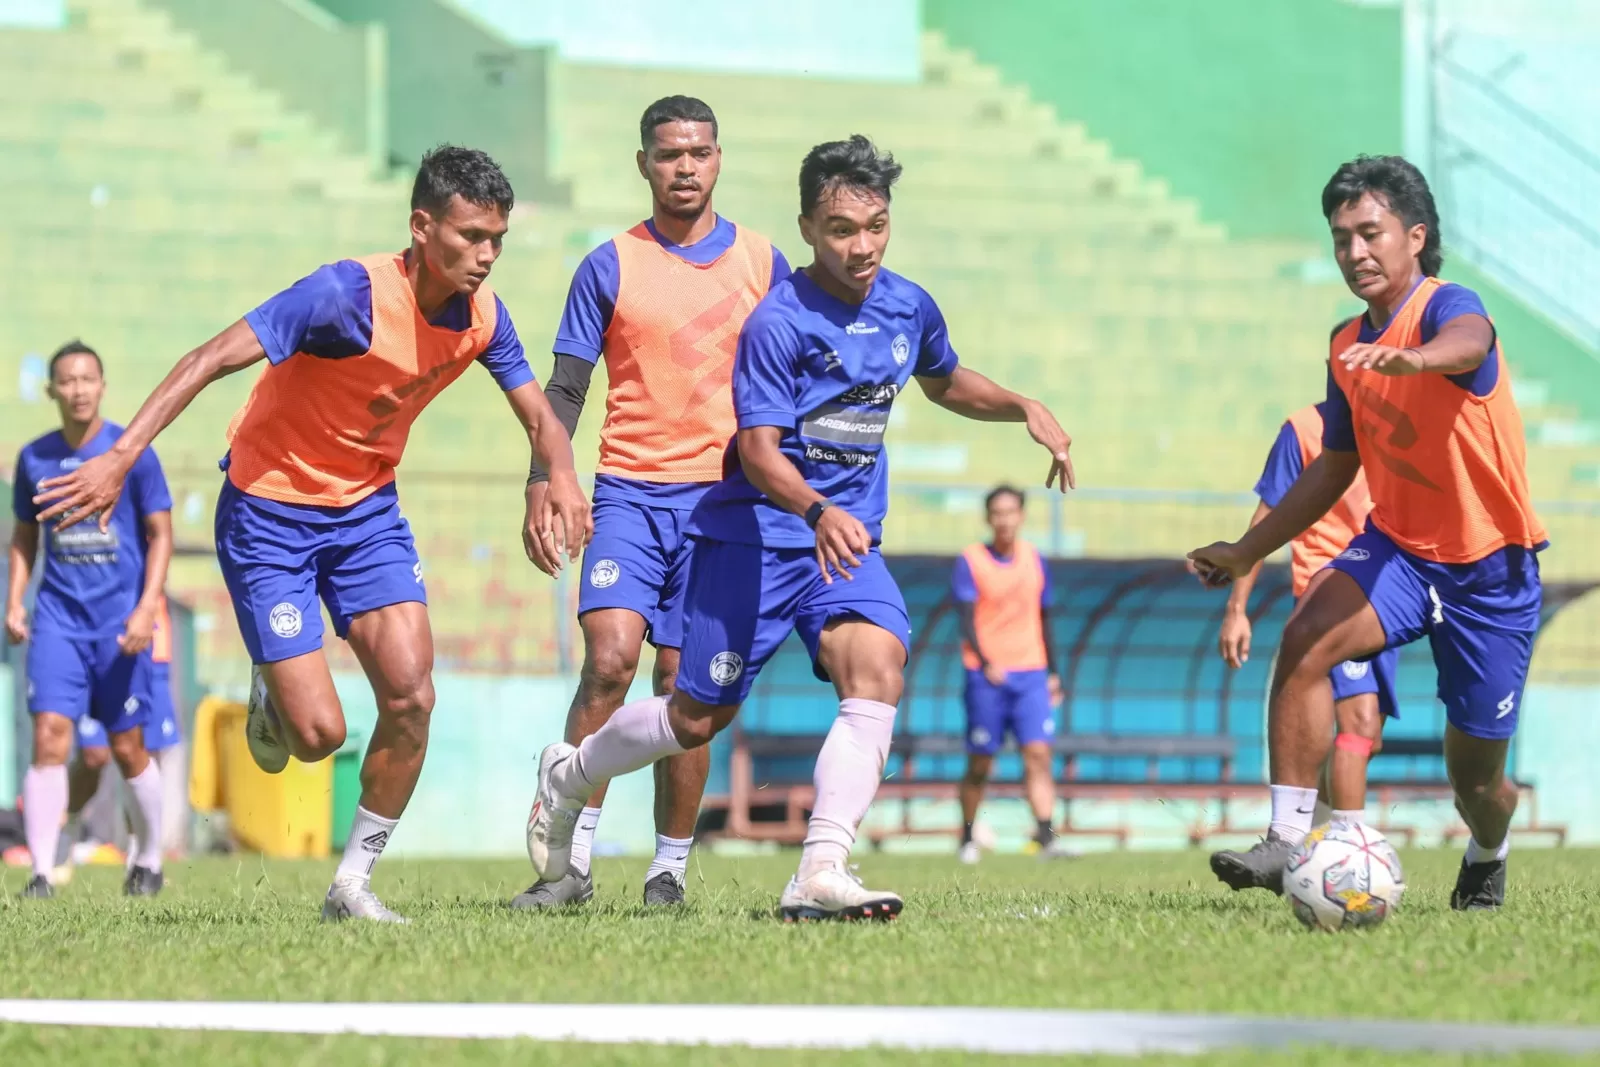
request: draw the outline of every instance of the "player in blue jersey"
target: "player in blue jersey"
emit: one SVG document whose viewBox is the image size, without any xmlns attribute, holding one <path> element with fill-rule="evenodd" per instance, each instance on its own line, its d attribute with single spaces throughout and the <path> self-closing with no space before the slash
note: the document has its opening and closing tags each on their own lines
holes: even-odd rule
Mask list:
<svg viewBox="0 0 1600 1067">
<path fill-rule="evenodd" d="M 105 381 L 102 360 L 89 346 L 73 341 L 56 352 L 49 363 L 50 393 L 59 407 L 62 427 L 23 446 L 16 464 L 6 626 L 11 642 L 27 642 L 28 708 L 33 717 L 33 757 L 23 783 L 24 828 L 34 870 L 23 896 L 53 896 L 50 879 L 69 796 L 68 765 L 76 724 L 87 715 L 98 721 L 109 735 L 111 753 L 134 796 L 130 812 L 140 845 L 123 887 L 128 895 L 153 895 L 162 888 L 161 851 L 162 786 L 159 766 L 152 761 L 142 736 L 152 704 L 151 644 L 172 549 L 171 496 L 155 453 L 144 453 L 128 472 L 127 488 L 101 527 L 92 523 L 66 528 L 44 516 L 35 500 L 40 484 L 109 451 L 123 430 L 100 417 Z M 43 540 L 44 569 L 31 621 L 23 599 Z"/>
<path fill-rule="evenodd" d="M 785 919 L 891 918 L 902 909 L 897 894 L 866 889 L 845 866 L 859 825 L 873 799 L 887 755 L 908 652 L 909 624 L 904 601 L 878 550 L 889 489 L 884 437 L 893 401 L 913 377 L 931 401 L 979 420 L 1022 422 L 1052 456 L 1047 483 L 1072 484 L 1068 437 L 1047 409 L 959 365 L 939 309 L 924 289 L 880 266 L 890 233 L 890 191 L 902 168 L 860 135 L 814 147 L 800 167 L 801 235 L 814 252 L 813 263 L 775 285 L 747 321 L 739 340 L 732 388 L 739 432 L 727 454 L 724 480 L 705 494 L 690 520 L 695 543 L 686 598 L 684 643 L 675 693 L 629 704 L 579 746 L 552 744 L 541 754 L 538 791 L 526 828 L 530 859 L 542 878 L 565 873 L 575 817 L 598 783 L 708 742 L 732 721 L 762 667 L 791 632 L 799 631 L 820 679 L 833 681 L 841 706 L 815 767 L 816 796 L 800 867 L 779 900 Z"/>
</svg>

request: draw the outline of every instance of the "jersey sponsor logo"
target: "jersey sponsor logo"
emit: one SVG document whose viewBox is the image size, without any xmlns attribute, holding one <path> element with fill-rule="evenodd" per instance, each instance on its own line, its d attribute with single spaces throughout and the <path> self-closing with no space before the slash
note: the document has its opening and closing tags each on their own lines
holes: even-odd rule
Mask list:
<svg viewBox="0 0 1600 1067">
<path fill-rule="evenodd" d="M 599 589 L 607 588 L 615 584 L 620 578 L 620 567 L 616 562 L 610 559 L 601 559 L 594 564 L 589 575 L 589 580 L 592 587 Z"/>
<path fill-rule="evenodd" d="M 824 445 L 807 443 L 803 457 L 808 461 L 818 463 L 828 463 L 847 466 L 864 467 L 875 465 L 878 460 L 878 454 L 830 447 Z"/>
<path fill-rule="evenodd" d="M 833 403 L 840 405 L 861 406 L 879 406 L 890 405 L 898 395 L 899 387 L 897 383 L 890 382 L 881 384 L 864 384 L 853 388 L 838 396 Z"/>
<path fill-rule="evenodd" d="M 847 325 L 845 329 L 846 334 L 851 336 L 875 334 L 879 332 L 879 327 L 875 325 L 871 325 L 857 321 Z"/>
<path fill-rule="evenodd" d="M 91 521 L 63 530 L 53 524 L 49 533 L 51 556 L 58 562 L 67 565 L 109 565 L 117 563 L 120 540 L 114 527 L 102 533 L 97 524 Z"/>
<path fill-rule="evenodd" d="M 274 634 L 281 638 L 288 639 L 300 634 L 303 624 L 303 617 L 299 608 L 287 602 L 280 602 L 269 611 L 268 626 Z"/>
<path fill-rule="evenodd" d="M 709 674 L 712 681 L 719 686 L 729 686 L 736 682 L 742 675 L 745 663 L 740 655 L 731 651 L 724 651 L 713 657 L 709 666 Z"/>
<path fill-rule="evenodd" d="M 74 470 L 81 466 L 83 461 L 78 457 L 74 456 L 64 458 L 59 461 L 59 469 L 66 471 Z"/>
<path fill-rule="evenodd" d="M 1496 719 L 1500 719 L 1505 717 L 1512 713 L 1515 709 L 1516 697 L 1516 691 L 1511 691 L 1504 699 L 1497 703 L 1498 714 L 1496 715 Z"/>
<path fill-rule="evenodd" d="M 906 336 L 902 333 L 895 336 L 891 344 L 891 353 L 898 366 L 904 366 L 909 358 L 910 346 Z"/>
<path fill-rule="evenodd" d="M 1354 661 L 1346 661 L 1340 666 L 1345 677 L 1352 681 L 1360 680 L 1368 675 L 1371 666 L 1368 662 Z"/>
<path fill-rule="evenodd" d="M 889 409 L 885 407 L 862 411 L 835 402 L 822 405 L 807 414 L 802 420 L 801 432 L 805 437 L 833 444 L 852 445 L 880 445 L 889 422 Z"/>
<path fill-rule="evenodd" d="M 1370 552 L 1364 548 L 1353 547 L 1341 552 L 1337 558 L 1353 562 L 1361 562 L 1370 559 Z"/>
</svg>

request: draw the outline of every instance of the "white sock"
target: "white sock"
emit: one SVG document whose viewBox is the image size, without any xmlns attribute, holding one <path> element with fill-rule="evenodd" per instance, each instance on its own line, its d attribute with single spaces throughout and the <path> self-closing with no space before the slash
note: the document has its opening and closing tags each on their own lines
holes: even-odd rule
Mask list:
<svg viewBox="0 0 1600 1067">
<path fill-rule="evenodd" d="M 1270 785 L 1272 818 L 1268 832 L 1293 845 L 1298 845 L 1312 827 L 1317 799 L 1317 788 Z"/>
<path fill-rule="evenodd" d="M 670 873 L 681 886 L 685 882 L 688 857 L 693 843 L 693 837 L 679 839 L 666 836 L 658 833 L 656 837 L 656 849 L 653 861 L 645 873 L 646 882 L 663 872 Z"/>
<path fill-rule="evenodd" d="M 1331 814 L 1332 819 L 1342 821 L 1357 823 L 1364 823 L 1366 816 L 1365 808 L 1361 809 L 1345 810 L 1334 810 Z"/>
<path fill-rule="evenodd" d="M 68 769 L 63 765 L 30 766 L 24 776 L 22 792 L 25 840 L 30 851 L 34 875 L 49 876 L 52 871 L 69 794 Z"/>
<path fill-rule="evenodd" d="M 398 820 L 377 816 L 358 804 L 357 810 L 341 861 L 336 871 L 335 880 L 355 879 L 368 883 L 373 869 L 397 826 Z"/>
<path fill-rule="evenodd" d="M 133 801 L 128 808 L 133 835 L 137 843 L 137 851 L 131 850 L 134 865 L 158 872 L 162 866 L 162 820 L 163 784 L 159 766 L 152 757 L 142 773 L 125 781 Z"/>
<path fill-rule="evenodd" d="M 601 813 L 601 809 L 597 807 L 584 807 L 581 811 L 575 826 L 572 840 L 570 866 L 573 871 L 580 875 L 588 874 L 591 867 L 591 853 L 593 840 Z"/>
<path fill-rule="evenodd" d="M 1509 832 L 1497 848 L 1488 849 L 1480 845 L 1475 838 L 1470 837 L 1466 848 L 1465 859 L 1468 864 L 1479 864 L 1494 861 L 1504 861 L 1508 856 L 1510 844 Z"/>
<path fill-rule="evenodd" d="M 860 821 L 865 816 L 879 785 L 890 745 L 896 709 L 892 704 L 854 698 L 841 701 L 840 710 L 819 754 L 814 771 L 815 799 L 801 858 L 799 873 L 801 880 L 827 867 L 843 867 L 848 859 Z"/>
<path fill-rule="evenodd" d="M 646 767 L 659 760 L 685 751 L 670 727 L 667 697 L 651 697 L 622 706 L 602 728 L 579 743 L 577 755 L 555 768 L 552 778 L 555 789 L 566 796 L 587 798 L 602 784 L 614 777 Z"/>
</svg>

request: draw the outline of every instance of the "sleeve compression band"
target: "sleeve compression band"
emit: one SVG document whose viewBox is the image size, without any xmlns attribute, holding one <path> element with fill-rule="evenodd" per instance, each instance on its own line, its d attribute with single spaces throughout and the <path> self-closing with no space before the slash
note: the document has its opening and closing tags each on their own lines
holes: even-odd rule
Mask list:
<svg viewBox="0 0 1600 1067">
<path fill-rule="evenodd" d="M 552 373 L 544 390 L 552 410 L 572 439 L 583 408 L 594 368 L 593 363 L 574 356 L 556 354 Z M 530 462 L 528 484 L 548 481 L 549 475 L 534 458 Z"/>
</svg>

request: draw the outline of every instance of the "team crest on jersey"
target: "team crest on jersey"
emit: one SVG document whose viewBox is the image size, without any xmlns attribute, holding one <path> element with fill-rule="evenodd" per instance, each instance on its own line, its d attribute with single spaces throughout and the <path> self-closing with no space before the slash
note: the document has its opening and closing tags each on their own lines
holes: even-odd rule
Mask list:
<svg viewBox="0 0 1600 1067">
<path fill-rule="evenodd" d="M 1355 562 L 1367 561 L 1370 557 L 1370 552 L 1365 549 L 1357 547 L 1347 548 L 1337 558 Z"/>
<path fill-rule="evenodd" d="M 733 651 L 725 651 L 714 656 L 710 663 L 709 672 L 712 681 L 719 686 L 730 686 L 741 677 L 744 667 L 742 657 Z"/>
<path fill-rule="evenodd" d="M 1341 668 L 1344 676 L 1351 681 L 1357 681 L 1367 676 L 1370 669 L 1370 663 L 1359 661 L 1346 661 Z"/>
<path fill-rule="evenodd" d="M 897 334 L 891 344 L 891 352 L 895 361 L 898 366 L 904 366 L 909 358 L 910 350 L 909 342 L 904 334 Z"/>
<path fill-rule="evenodd" d="M 294 605 L 287 602 L 280 602 L 271 609 L 268 620 L 269 626 L 273 633 L 281 638 L 288 639 L 299 635 L 302 629 L 303 619 L 301 611 Z"/>
<path fill-rule="evenodd" d="M 616 562 L 610 559 L 601 559 L 594 564 L 589 575 L 589 581 L 592 587 L 599 589 L 607 588 L 615 584 L 620 577 L 620 567 Z"/>
</svg>

